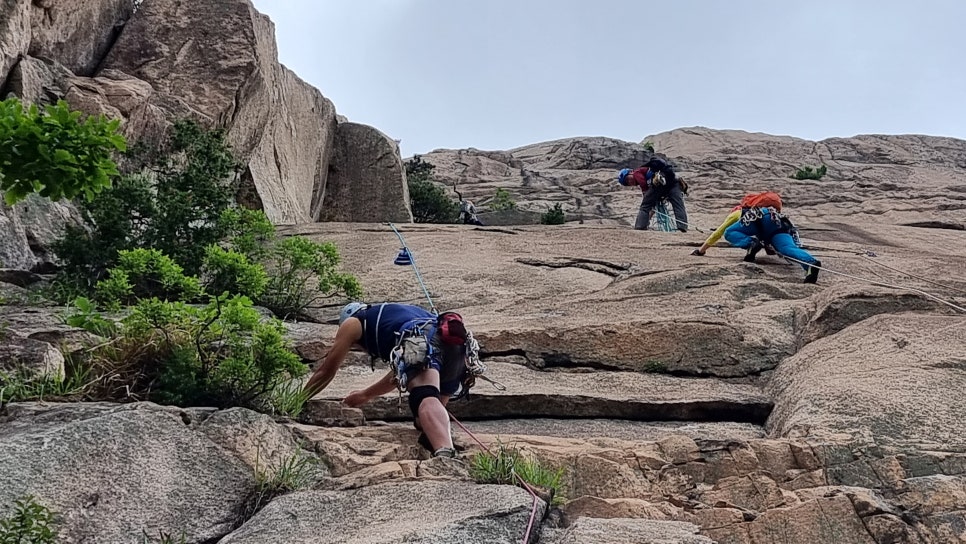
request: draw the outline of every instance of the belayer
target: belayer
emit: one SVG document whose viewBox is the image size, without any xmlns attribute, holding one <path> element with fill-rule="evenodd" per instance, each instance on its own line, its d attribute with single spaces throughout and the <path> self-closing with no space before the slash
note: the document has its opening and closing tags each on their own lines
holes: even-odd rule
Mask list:
<svg viewBox="0 0 966 544">
<path fill-rule="evenodd" d="M 643 166 L 634 170 L 627 168 L 620 170 L 618 177 L 619 184 L 623 186 L 639 186 L 643 194 L 642 202 L 639 209 L 634 229 L 647 231 L 652 211 L 662 199 L 667 199 L 673 208 L 677 229 L 682 232 L 687 232 L 688 227 L 687 214 L 684 199 L 687 190 L 687 186 L 676 174 L 672 166 L 666 161 L 658 157 L 653 157 Z"/>
</svg>

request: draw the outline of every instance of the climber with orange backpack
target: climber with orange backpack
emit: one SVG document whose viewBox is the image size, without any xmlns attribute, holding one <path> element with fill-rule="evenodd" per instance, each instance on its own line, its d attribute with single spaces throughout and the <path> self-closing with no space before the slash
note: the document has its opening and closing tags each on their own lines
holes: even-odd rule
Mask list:
<svg viewBox="0 0 966 544">
<path fill-rule="evenodd" d="M 799 246 L 796 242 L 797 231 L 788 217 L 784 215 L 774 206 L 766 206 L 767 202 L 758 201 L 757 205 L 741 207 L 739 220 L 725 230 L 724 236 L 731 245 L 747 250 L 743 261 L 755 263 L 756 254 L 767 245 L 771 245 L 778 254 L 800 264 L 806 272 L 804 283 L 816 283 L 821 266 L 821 262 Z"/>
<path fill-rule="evenodd" d="M 742 199 L 738 205 L 734 207 L 724 221 L 705 241 L 700 247 L 690 253 L 694 256 L 704 256 L 707 250 L 718 242 L 728 228 L 739 220 L 741 216 L 743 208 L 756 207 L 772 207 L 780 212 L 782 209 L 782 202 L 780 197 L 777 193 L 769 191 L 746 194 Z M 769 246 L 765 246 L 766 254 L 772 255 L 775 251 Z M 800 245 L 797 238 L 797 228 L 793 237 L 796 241 L 796 245 Z"/>
<path fill-rule="evenodd" d="M 310 398 L 323 390 L 331 382 L 351 349 L 363 349 L 374 360 L 378 358 L 390 364 L 390 373 L 364 389 L 351 392 L 343 401 L 349 406 L 357 407 L 395 389 L 408 391 L 409 404 L 418 428 L 422 430 L 434 456 L 455 457 L 446 405 L 452 397 L 463 397 L 485 370 L 479 359 L 479 345 L 464 325 L 462 317 L 454 312 L 444 312 L 438 315 L 415 305 L 388 303 L 370 305 L 354 302 L 345 305 L 340 314 L 339 325 L 333 345 L 304 387 L 304 392 Z"/>
</svg>

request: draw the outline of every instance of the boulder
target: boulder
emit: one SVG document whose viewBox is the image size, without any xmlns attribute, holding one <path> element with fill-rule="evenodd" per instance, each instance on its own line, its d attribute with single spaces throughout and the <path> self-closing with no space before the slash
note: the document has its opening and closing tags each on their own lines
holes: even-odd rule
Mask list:
<svg viewBox="0 0 966 544">
<path fill-rule="evenodd" d="M 773 435 L 786 436 L 801 431 L 814 432 L 818 429 L 841 432 L 868 429 L 880 443 L 902 444 L 958 451 L 966 450 L 962 398 L 945 393 L 966 387 L 966 357 L 966 318 L 959 316 L 906 314 L 875 316 L 808 345 L 779 366 L 768 385 L 768 392 L 775 400 L 775 408 L 768 420 L 767 428 Z"/>
<path fill-rule="evenodd" d="M 336 133 L 335 146 L 320 219 L 324 221 L 375 222 L 412 222 L 405 171 L 396 142 L 375 128 L 361 124 L 348 122 L 339 124 Z"/>
<path fill-rule="evenodd" d="M 23 337 L 6 330 L 0 329 L 0 372 L 7 373 L 17 373 L 27 377 L 37 377 L 44 376 L 52 378 L 63 378 L 65 359 L 63 354 L 50 343 Z"/>
<path fill-rule="evenodd" d="M 14 499 L 31 494 L 60 515 L 60 536 L 70 542 L 114 544 L 128 543 L 144 534 L 153 537 L 160 531 L 176 535 L 185 534 L 187 542 L 214 541 L 235 527 L 248 497 L 255 487 L 254 473 L 245 463 L 186 424 L 191 418 L 147 403 L 140 403 L 108 409 L 92 410 L 76 417 L 62 417 L 45 422 L 39 419 L 18 426 L 0 441 L 0 516 L 6 514 Z"/>
<path fill-rule="evenodd" d="M 56 258 L 49 250 L 50 245 L 61 236 L 66 225 L 79 223 L 80 217 L 73 205 L 67 202 L 53 202 L 35 195 L 31 196 L 11 207 L 0 202 L 0 267 L 37 271 L 45 271 L 55 264 Z"/>
<path fill-rule="evenodd" d="M 262 209 L 275 224 L 308 222 L 317 220 L 322 210 L 322 198 L 327 186 L 330 160 L 335 147 L 336 123 L 334 105 L 317 90 L 306 83 L 283 65 L 275 69 L 276 74 L 270 107 L 272 113 L 264 135 L 256 146 L 248 163 L 239 200 L 250 208 Z"/>
<path fill-rule="evenodd" d="M 525 490 L 511 486 L 483 485 L 461 482 L 405 482 L 377 485 L 343 492 L 315 491 L 298 492 L 276 499 L 242 526 L 222 540 L 221 544 L 252 544 L 270 541 L 292 544 L 369 544 L 403 542 L 426 544 L 437 542 L 460 542 L 517 543 L 523 538 L 531 513 L 532 498 Z M 545 506 L 538 501 L 536 518 L 541 519 Z M 539 529 L 537 524 L 531 537 L 533 542 Z"/>
</svg>

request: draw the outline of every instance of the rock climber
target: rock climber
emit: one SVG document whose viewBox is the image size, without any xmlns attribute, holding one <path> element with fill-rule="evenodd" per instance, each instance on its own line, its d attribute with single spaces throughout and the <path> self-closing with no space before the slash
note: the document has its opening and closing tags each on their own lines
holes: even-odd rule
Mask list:
<svg viewBox="0 0 966 544">
<path fill-rule="evenodd" d="M 358 407 L 397 388 L 408 391 L 409 404 L 417 427 L 422 430 L 434 456 L 455 457 L 446 405 L 452 396 L 465 392 L 473 383 L 473 375 L 468 372 L 467 358 L 477 361 L 478 346 L 459 315 L 453 312 L 444 312 L 438 316 L 418 306 L 397 303 L 367 304 L 352 301 L 340 311 L 339 326 L 332 347 L 304 387 L 304 392 L 310 398 L 325 389 L 335 376 L 351 349 L 362 349 L 372 357 L 388 362 L 392 370 L 379 380 L 364 389 L 351 392 L 342 402 L 352 407 Z"/>
<path fill-rule="evenodd" d="M 705 241 L 700 247 L 690 253 L 694 256 L 704 256 L 709 248 L 715 245 L 723 235 L 726 229 L 735 223 L 740 219 L 743 208 L 754 207 L 772 207 L 781 213 L 782 207 L 782 202 L 780 197 L 777 193 L 769 191 L 757 193 L 750 193 L 745 195 L 737 206 L 734 207 L 724 221 Z M 765 245 L 766 254 L 773 255 L 776 251 L 769 245 Z M 797 239 L 797 229 L 793 237 Z M 800 245 L 796 239 L 796 245 Z"/>
<path fill-rule="evenodd" d="M 653 157 L 643 166 L 634 170 L 627 168 L 620 170 L 617 181 L 624 186 L 640 186 L 643 196 L 635 224 L 635 230 L 647 230 L 651 217 L 652 211 L 661 200 L 666 198 L 670 202 L 673 209 L 677 227 L 680 232 L 687 232 L 688 227 L 687 214 L 684 199 L 686 187 L 683 181 L 678 178 L 672 166 L 666 161 L 658 157 Z"/>
<path fill-rule="evenodd" d="M 724 236 L 731 245 L 747 250 L 744 258 L 744 262 L 755 262 L 756 254 L 767 244 L 772 245 L 779 255 L 796 260 L 806 272 L 804 283 L 816 284 L 821 262 L 796 244 L 792 234 L 794 226 L 789 219 L 773 207 L 748 207 L 743 209 L 739 221 L 726 229 Z"/>
<path fill-rule="evenodd" d="M 463 224 L 471 224 L 479 226 L 483 226 L 482 221 L 478 218 L 475 206 L 471 200 L 464 200 L 460 191 L 458 191 L 457 187 L 454 183 L 454 189 L 459 199 L 459 214 L 458 221 Z"/>
</svg>

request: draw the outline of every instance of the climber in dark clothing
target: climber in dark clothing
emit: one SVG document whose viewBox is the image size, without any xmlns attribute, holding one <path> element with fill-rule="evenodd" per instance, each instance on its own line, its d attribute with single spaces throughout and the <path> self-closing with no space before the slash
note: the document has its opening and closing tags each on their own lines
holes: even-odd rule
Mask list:
<svg viewBox="0 0 966 544">
<path fill-rule="evenodd" d="M 642 189 L 643 197 L 635 224 L 635 230 L 647 230 L 653 210 L 660 200 L 666 198 L 673 208 L 678 230 L 682 232 L 687 232 L 688 224 L 684 196 L 686 189 L 683 181 L 678 178 L 672 166 L 659 157 L 653 157 L 643 166 L 633 171 L 627 168 L 621 170 L 618 177 L 618 182 L 624 186 L 637 185 Z"/>
<path fill-rule="evenodd" d="M 477 215 L 475 206 L 473 202 L 468 200 L 464 200 L 460 191 L 458 191 L 457 187 L 454 183 L 454 191 L 457 195 L 459 200 L 459 213 L 458 222 L 465 224 L 472 224 L 478 226 L 483 226 L 483 224 L 480 220 Z"/>
<path fill-rule="evenodd" d="M 435 456 L 455 456 L 449 424 L 449 417 L 445 407 L 451 396 L 459 394 L 472 383 L 467 379 L 467 357 L 476 357 L 478 346 L 464 326 L 460 315 L 450 312 L 437 315 L 415 305 L 389 303 L 369 305 L 353 302 L 345 306 L 340 314 L 340 325 L 331 348 L 303 388 L 309 399 L 323 390 L 333 379 L 349 351 L 355 348 L 364 350 L 371 356 L 391 363 L 393 370 L 367 388 L 352 392 L 343 400 L 348 406 L 357 407 L 398 387 L 408 391 L 410 407 L 416 419 L 417 426 L 423 430 Z"/>
</svg>

